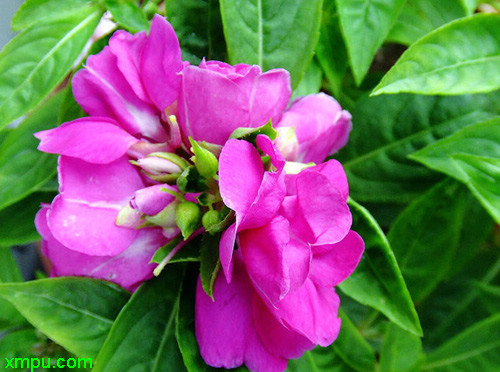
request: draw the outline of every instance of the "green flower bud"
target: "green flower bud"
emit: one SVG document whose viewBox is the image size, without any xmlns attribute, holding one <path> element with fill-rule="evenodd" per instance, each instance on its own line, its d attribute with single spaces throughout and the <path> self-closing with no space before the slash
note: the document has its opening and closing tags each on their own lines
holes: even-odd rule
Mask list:
<svg viewBox="0 0 500 372">
<path fill-rule="evenodd" d="M 185 241 L 196 229 L 200 223 L 201 217 L 201 213 L 200 209 L 198 205 L 192 202 L 185 201 L 178 204 L 175 209 L 175 221 L 181 232 Z"/>
<path fill-rule="evenodd" d="M 196 167 L 198 171 L 201 176 L 207 179 L 213 178 L 216 174 L 218 170 L 218 161 L 214 154 L 208 150 L 201 147 L 196 141 L 189 137 L 190 142 L 192 146 L 192 150 L 195 156 L 194 160 Z"/>
<path fill-rule="evenodd" d="M 210 232 L 214 226 L 215 225 L 220 223 L 221 221 L 219 216 L 219 212 L 215 210 L 210 210 L 203 215 L 202 220 L 202 224 L 205 229 L 205 230 Z"/>
</svg>

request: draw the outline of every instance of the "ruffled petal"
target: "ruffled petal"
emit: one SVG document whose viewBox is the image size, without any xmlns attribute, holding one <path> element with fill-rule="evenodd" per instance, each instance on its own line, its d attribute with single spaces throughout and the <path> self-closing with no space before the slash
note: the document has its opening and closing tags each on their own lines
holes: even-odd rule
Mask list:
<svg viewBox="0 0 500 372">
<path fill-rule="evenodd" d="M 290 281 L 288 269 L 284 261 L 284 257 L 290 237 L 289 236 L 289 224 L 287 220 L 281 216 L 277 216 L 266 225 L 258 229 L 246 230 L 239 233 L 239 244 L 240 250 L 250 277 L 255 287 L 264 297 L 274 304 L 280 301 L 290 289 Z"/>
<path fill-rule="evenodd" d="M 181 57 L 181 51 L 177 37 L 171 25 L 162 17 L 162 16 L 154 15 L 149 35 L 145 43 L 141 59 L 141 72 L 142 80 L 151 100 L 155 103 L 156 107 L 162 112 L 176 100 L 179 94 L 181 79 L 178 73 L 182 70 L 183 65 Z"/>
<path fill-rule="evenodd" d="M 125 251 L 117 255 L 109 257 L 87 255 L 67 248 L 54 238 L 47 224 L 47 213 L 50 208 L 44 207 L 38 213 L 35 220 L 36 228 L 42 236 L 43 253 L 49 258 L 52 264 L 51 276 L 83 276 L 112 281 L 129 290 L 135 289 L 139 283 L 152 277 L 155 264 L 150 264 L 150 260 L 156 250 L 167 242 L 160 229 L 141 229 L 136 238 Z"/>
<path fill-rule="evenodd" d="M 123 156 L 132 145 L 138 142 L 138 139 L 132 136 L 117 125 L 117 123 L 110 119 L 97 117 L 86 117 L 65 123 L 56 128 L 35 133 L 35 137 L 42 141 L 37 148 L 41 151 L 75 157 L 90 163 L 101 164 L 106 164 L 114 161 Z"/>
<path fill-rule="evenodd" d="M 340 328 L 341 320 L 337 317 L 340 301 L 333 288 L 318 286 L 311 280 L 307 279 L 302 287 L 294 292 L 290 292 L 280 303 L 278 309 L 274 310 L 276 316 L 280 319 L 290 328 L 308 338 L 312 343 L 324 346 L 328 346 L 337 338 Z"/>
<path fill-rule="evenodd" d="M 364 243 L 362 239 L 356 232 L 350 231 L 345 238 L 338 243 L 324 246 L 313 246 L 313 257 L 310 276 L 309 276 L 312 281 L 319 285 L 330 287 L 336 286 L 352 274 L 361 259 L 364 249 Z"/>
</svg>

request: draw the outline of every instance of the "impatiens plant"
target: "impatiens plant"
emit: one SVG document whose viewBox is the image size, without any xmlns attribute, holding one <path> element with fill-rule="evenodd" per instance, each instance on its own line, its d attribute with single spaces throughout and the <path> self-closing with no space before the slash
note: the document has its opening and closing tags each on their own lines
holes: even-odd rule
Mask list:
<svg viewBox="0 0 500 372">
<path fill-rule="evenodd" d="M 31 370 L 58 368 L 100 371 L 210 371 L 219 368 L 258 371 L 497 371 L 500 367 L 500 232 L 500 146 L 499 119 L 500 7 L 498 1 L 362 0 L 207 1 L 195 0 L 26 0 L 12 20 L 12 28 L 20 33 L 0 52 L 0 317 L 0 366 Z M 43 266 L 22 278 L 18 267 L 27 268 L 20 249 L 34 253 Z"/>
</svg>

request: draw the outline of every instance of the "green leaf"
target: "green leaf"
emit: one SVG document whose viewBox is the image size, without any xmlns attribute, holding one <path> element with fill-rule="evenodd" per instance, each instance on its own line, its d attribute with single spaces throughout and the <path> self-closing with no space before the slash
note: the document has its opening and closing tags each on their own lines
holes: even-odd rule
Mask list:
<svg viewBox="0 0 500 372">
<path fill-rule="evenodd" d="M 34 224 L 35 215 L 40 209 L 40 203 L 50 203 L 56 194 L 52 193 L 43 193 L 37 192 L 30 195 L 26 198 L 0 211 L 0 221 L 3 221 L 0 225 L 0 245 L 8 246 L 21 245 L 40 240 L 40 236 L 37 231 Z"/>
<path fill-rule="evenodd" d="M 404 4 L 405 0 L 336 0 L 340 18 L 340 22 L 344 38 L 349 56 L 349 60 L 357 85 L 360 85 L 366 74 L 378 49 L 382 44 L 389 32 Z"/>
<path fill-rule="evenodd" d="M 83 117 L 87 115 L 83 110 L 78 104 L 75 99 L 73 95 L 72 86 L 71 81 L 69 81 L 63 93 L 61 93 L 63 97 L 62 98 L 60 106 L 58 118 L 57 122 L 62 123 L 70 121 Z"/>
<path fill-rule="evenodd" d="M 306 70 L 302 79 L 297 87 L 294 91 L 292 95 L 291 100 L 292 101 L 299 97 L 304 96 L 311 94 L 315 94 L 319 92 L 321 88 L 323 78 L 321 69 L 315 60 L 313 59 Z"/>
<path fill-rule="evenodd" d="M 380 356 L 380 372 L 412 372 L 418 370 L 418 367 L 422 362 L 425 357 L 422 347 L 421 339 L 415 335 L 405 331 L 393 324 L 388 324 Z"/>
<path fill-rule="evenodd" d="M 500 22 L 500 17 L 495 14 L 479 14 L 452 22 L 440 28 L 417 41 L 405 52 L 373 91 L 373 95 L 406 92 L 424 94 L 430 94 L 453 95 L 471 93 L 489 92 L 500 88 Z"/>
<path fill-rule="evenodd" d="M 476 9 L 478 4 L 478 0 L 461 0 L 462 5 L 463 5 L 466 10 L 468 15 L 469 15 L 473 14 Z"/>
<path fill-rule="evenodd" d="M 115 20 L 121 25 L 131 32 L 147 31 L 150 29 L 150 25 L 143 11 L 140 9 L 135 0 L 105 0 L 105 5 Z"/>
<path fill-rule="evenodd" d="M 395 42 L 406 45 L 410 45 L 423 36 L 443 25 L 458 18 L 465 17 L 468 13 L 463 5 L 458 0 L 408 0 L 401 12 L 396 22 L 390 32 L 388 38 L 389 41 Z"/>
<path fill-rule="evenodd" d="M 57 120 L 58 110 L 61 100 L 61 94 L 57 94 L 37 109 L 29 116 L 13 131 L 9 134 L 0 146 L 0 210 L 20 200 L 41 187 L 52 178 L 56 171 L 56 155 L 43 153 L 37 150 L 39 142 L 33 135 L 34 132 L 52 128 L 58 124 Z"/>
<path fill-rule="evenodd" d="M 210 372 L 219 370 L 207 365 L 201 356 L 199 350 L 199 346 L 195 334 L 195 296 L 198 274 L 197 267 L 191 266 L 187 272 L 180 296 L 180 303 L 176 321 L 176 336 L 179 348 L 181 352 L 185 367 L 190 372 Z"/>
<path fill-rule="evenodd" d="M 345 168 L 349 181 L 351 195 L 354 199 L 365 202 L 383 202 L 406 203 L 432 186 L 440 179 L 438 175 L 408 159 L 408 155 L 462 128 L 497 116 L 500 111 L 498 105 L 498 93 L 493 94 L 452 97 L 432 97 L 408 95 L 368 97 L 360 101 L 352 112 L 353 118 L 353 127 L 348 144 L 337 156 Z"/>
<path fill-rule="evenodd" d="M 302 372 L 306 371 L 323 372 L 352 372 L 356 371 L 347 365 L 337 353 L 330 347 L 323 348 L 318 346 L 313 351 L 306 351 L 300 359 L 294 360 L 289 360 L 288 367 L 286 371 L 291 372 Z"/>
<path fill-rule="evenodd" d="M 500 314 L 497 314 L 467 329 L 462 333 L 446 343 L 438 349 L 428 355 L 427 361 L 421 370 L 426 371 L 442 372 L 469 371 L 475 370 L 480 371 L 496 371 L 500 363 Z"/>
<path fill-rule="evenodd" d="M 87 12 L 90 8 L 94 8 L 95 1 L 89 0 L 25 0 L 22 4 L 14 16 L 11 24 L 13 31 L 18 31 L 35 24 L 46 23 L 54 19 L 76 14 L 82 12 Z"/>
<path fill-rule="evenodd" d="M 418 303 L 424 299 L 439 283 L 447 274 L 453 263 L 459 244 L 460 233 L 462 229 L 469 229 L 463 223 L 467 190 L 458 183 L 447 179 L 439 184 L 411 203 L 401 214 L 392 226 L 387 236 L 414 301 Z"/>
<path fill-rule="evenodd" d="M 18 282 L 22 282 L 23 279 L 17 264 L 9 247 L 4 247 L 0 246 L 0 283 Z M 23 317 L 10 302 L 0 297 L 0 330 L 26 323 L 25 319 Z M 0 356 L 4 356 L 1 352 Z M 0 334 L 0 341 L 1 339 L 1 332 Z"/>
<path fill-rule="evenodd" d="M 223 32 L 222 22 L 218 0 L 170 0 L 165 2 L 166 14 L 178 37 L 183 54 L 183 59 L 197 65 L 204 56 L 208 60 L 226 60 L 226 45 Z"/>
<path fill-rule="evenodd" d="M 465 183 L 496 221 L 500 223 L 500 191 L 497 186 L 500 179 L 500 119 L 496 119 L 475 125 L 464 129 L 413 154 L 409 157 L 432 169 L 442 172 Z"/>
<path fill-rule="evenodd" d="M 283 0 L 279 2 L 268 0 L 220 0 L 221 12 L 230 60 L 234 64 L 238 63 L 257 64 L 265 71 L 274 68 L 284 68 L 290 72 L 293 90 L 302 78 L 303 73 L 311 60 L 319 35 L 322 0 Z"/>
<path fill-rule="evenodd" d="M 361 261 L 357 268 L 351 276 L 339 285 L 343 293 L 361 303 L 372 307 L 380 311 L 392 321 L 404 329 L 417 335 L 422 335 L 418 317 L 393 253 L 387 239 L 377 223 L 366 209 L 350 199 L 349 204 L 353 217 L 353 230 L 359 233 L 365 243 L 365 252 Z"/>
<path fill-rule="evenodd" d="M 146 371 L 163 371 L 167 370 L 180 371 L 184 369 L 175 337 L 175 329 L 176 319 L 179 308 L 179 295 L 184 269 L 183 265 L 170 265 L 163 271 L 161 276 L 150 280 L 143 284 L 132 296 L 117 318 L 97 358 L 93 371 L 125 371 L 129 370 Z"/>
<path fill-rule="evenodd" d="M 200 255 L 200 277 L 203 289 L 204 289 L 205 293 L 213 299 L 213 290 L 216 278 L 220 270 L 219 251 L 219 243 L 222 234 L 221 233 L 214 235 L 208 234 L 204 234 L 201 242 Z"/>
<path fill-rule="evenodd" d="M 22 283 L 0 285 L 0 296 L 12 303 L 21 314 L 35 327 L 69 351 L 81 357 L 95 357 L 100 349 L 107 335 L 116 316 L 128 298 L 128 293 L 116 286 L 110 283 L 87 278 L 75 278 L 67 277 L 46 279 Z"/>
<path fill-rule="evenodd" d="M 0 365 L 0 369 L 15 367 L 15 360 L 11 361 L 12 358 L 29 358 L 34 357 L 35 346 L 39 341 L 35 330 L 31 329 L 22 329 L 12 332 L 10 332 L 3 336 L 0 336 L 0 356 L 1 354 Z"/>
<path fill-rule="evenodd" d="M 342 82 L 348 66 L 347 50 L 340 29 L 339 18 L 334 1 L 325 1 L 323 8 L 322 22 L 320 30 L 320 35 L 316 51 L 316 56 L 325 74 L 330 86 L 330 90 L 337 96 L 341 93 L 342 87 Z"/>
<path fill-rule="evenodd" d="M 255 144 L 257 136 L 261 134 L 268 136 L 272 140 L 276 139 L 277 134 L 276 130 L 272 126 L 271 120 L 268 123 L 260 127 L 255 128 L 251 128 L 241 127 L 234 130 L 230 136 L 230 139 L 240 139 L 245 140 L 251 142 Z"/>
<path fill-rule="evenodd" d="M 342 323 L 338 337 L 333 344 L 333 348 L 346 364 L 359 371 L 367 372 L 375 370 L 375 353 L 369 343 L 365 340 L 356 327 L 342 310 L 339 310 L 339 315 L 342 321 Z"/>
<path fill-rule="evenodd" d="M 28 112 L 44 99 L 58 84 L 62 82 L 85 47 L 96 27 L 102 14 L 100 10 L 93 8 L 89 8 L 62 18 L 51 20 L 39 25 L 35 25 L 24 30 L 5 46 L 0 54 L 0 128 L 2 128 L 13 120 Z"/>
</svg>

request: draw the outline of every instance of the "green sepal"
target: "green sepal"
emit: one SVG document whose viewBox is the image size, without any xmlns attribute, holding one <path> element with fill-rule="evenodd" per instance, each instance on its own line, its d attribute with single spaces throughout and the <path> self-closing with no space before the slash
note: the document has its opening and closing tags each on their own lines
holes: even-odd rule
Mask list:
<svg viewBox="0 0 500 372">
<path fill-rule="evenodd" d="M 272 126 L 271 120 L 266 124 L 257 128 L 251 128 L 241 127 L 234 130 L 229 139 L 241 139 L 255 144 L 257 135 L 262 134 L 268 136 L 273 141 L 277 136 L 277 132 Z"/>
<path fill-rule="evenodd" d="M 202 192 L 208 190 L 208 185 L 205 178 L 202 177 L 199 172 L 195 166 L 188 166 L 183 172 L 177 179 L 177 185 L 182 192 Z"/>
</svg>

